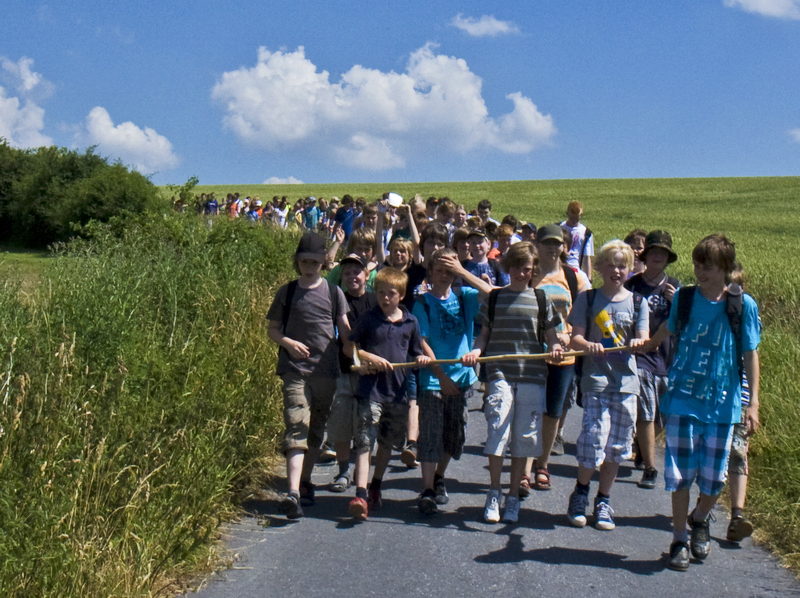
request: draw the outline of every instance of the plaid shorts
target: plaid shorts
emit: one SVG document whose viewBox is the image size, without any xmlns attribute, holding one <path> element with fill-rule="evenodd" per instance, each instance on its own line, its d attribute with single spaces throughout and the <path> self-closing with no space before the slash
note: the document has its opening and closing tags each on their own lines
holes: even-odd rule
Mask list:
<svg viewBox="0 0 800 598">
<path fill-rule="evenodd" d="M 360 451 L 369 450 L 371 440 L 377 437 L 378 444 L 390 449 L 401 450 L 405 442 L 408 419 L 409 407 L 408 403 L 382 403 L 366 400 L 359 400 L 357 408 L 358 420 L 355 442 L 356 450 Z"/>
<path fill-rule="evenodd" d="M 661 396 L 666 392 L 668 384 L 668 377 L 656 375 L 649 371 L 639 368 L 638 373 L 640 388 L 638 399 L 638 421 L 654 422 L 658 421 L 663 424 L 658 410 Z"/>
<path fill-rule="evenodd" d="M 670 415 L 666 419 L 665 481 L 667 491 L 673 492 L 690 488 L 696 478 L 700 492 L 709 496 L 714 496 L 720 493 L 726 481 L 727 467 L 733 435 L 733 424 L 704 424 L 692 416 Z"/>
<path fill-rule="evenodd" d="M 469 388 L 463 388 L 458 395 L 443 395 L 438 391 L 422 391 L 418 398 L 420 427 L 417 445 L 418 449 L 418 457 L 419 462 L 437 463 L 444 452 L 458 461 L 461 455 L 465 441 L 467 417 L 466 392 Z"/>
<path fill-rule="evenodd" d="M 733 436 L 728 467 L 728 475 L 738 475 L 749 476 L 748 460 L 749 438 L 747 434 L 747 423 L 748 407 L 743 405 L 741 423 L 733 425 Z"/>
<path fill-rule="evenodd" d="M 606 461 L 621 463 L 630 458 L 636 419 L 637 398 L 635 394 L 610 392 L 594 394 L 585 393 L 582 400 L 584 411 L 581 432 L 577 441 L 577 459 L 580 466 L 588 468 L 596 468 Z"/>
</svg>

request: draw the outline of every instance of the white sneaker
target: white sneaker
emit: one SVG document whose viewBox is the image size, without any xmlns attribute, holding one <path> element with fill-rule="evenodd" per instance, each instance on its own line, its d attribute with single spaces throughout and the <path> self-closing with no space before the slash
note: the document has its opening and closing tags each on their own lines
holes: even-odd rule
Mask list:
<svg viewBox="0 0 800 598">
<path fill-rule="evenodd" d="M 491 489 L 487 494 L 484 513 L 484 520 L 488 523 L 498 523 L 500 520 L 500 491 L 493 489 Z"/>
<path fill-rule="evenodd" d="M 520 501 L 518 497 L 506 496 L 503 513 L 502 521 L 505 523 L 516 523 L 518 522 L 520 506 Z"/>
</svg>

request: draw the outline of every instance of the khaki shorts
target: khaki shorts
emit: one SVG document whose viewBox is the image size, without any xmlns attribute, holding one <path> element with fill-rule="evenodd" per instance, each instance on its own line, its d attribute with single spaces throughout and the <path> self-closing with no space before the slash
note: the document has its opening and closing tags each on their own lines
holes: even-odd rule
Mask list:
<svg viewBox="0 0 800 598">
<path fill-rule="evenodd" d="M 355 438 L 358 425 L 358 401 L 355 396 L 355 390 L 357 386 L 359 375 L 354 373 L 340 375 L 336 383 L 336 389 L 327 426 L 327 441 L 333 445 L 344 442 L 349 443 Z"/>
<path fill-rule="evenodd" d="M 545 406 L 545 388 L 544 384 L 521 383 L 509 384 L 503 378 L 489 382 L 484 411 L 488 426 L 487 440 L 483 454 L 503 457 L 508 446 L 512 458 L 538 458 L 542 452 L 541 422 Z"/>
<path fill-rule="evenodd" d="M 286 429 L 282 444 L 283 453 L 295 449 L 306 450 L 310 447 L 319 448 L 323 442 L 326 423 L 329 415 L 336 387 L 336 378 L 305 377 L 293 371 L 282 375 L 283 385 L 284 419 Z"/>
</svg>

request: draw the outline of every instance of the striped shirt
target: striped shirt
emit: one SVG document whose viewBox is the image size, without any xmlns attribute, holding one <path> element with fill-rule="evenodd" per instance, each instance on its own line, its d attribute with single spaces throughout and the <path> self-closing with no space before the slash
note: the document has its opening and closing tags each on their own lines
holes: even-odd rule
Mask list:
<svg viewBox="0 0 800 598">
<path fill-rule="evenodd" d="M 544 353 L 544 339 L 538 339 L 538 304 L 534 290 L 529 288 L 521 292 L 517 292 L 505 287 L 499 291 L 488 343 L 482 354 L 488 356 L 505 354 Z M 520 359 L 485 363 L 488 380 L 504 379 L 509 383 L 526 383 L 545 384 L 547 376 L 547 366 L 545 360 L 524 360 Z M 547 311 L 544 330 L 556 328 L 561 322 L 561 318 L 555 309 L 553 304 L 547 297 L 546 301 Z M 488 314 L 488 301 L 481 306 L 480 315 L 483 326 L 489 325 Z"/>
</svg>

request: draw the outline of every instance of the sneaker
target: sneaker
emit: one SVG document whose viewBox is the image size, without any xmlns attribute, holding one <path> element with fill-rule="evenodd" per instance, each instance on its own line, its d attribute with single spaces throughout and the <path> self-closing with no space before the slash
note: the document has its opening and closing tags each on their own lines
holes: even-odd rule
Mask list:
<svg viewBox="0 0 800 598">
<path fill-rule="evenodd" d="M 300 501 L 302 505 L 307 506 L 313 506 L 315 502 L 315 487 L 313 483 L 309 481 L 300 481 Z"/>
<path fill-rule="evenodd" d="M 586 526 L 587 520 L 585 512 L 589 501 L 588 494 L 584 494 L 575 489 L 570 496 L 567 516 L 571 525 L 578 527 Z"/>
<path fill-rule="evenodd" d="M 641 478 L 637 484 L 638 488 L 649 489 L 655 489 L 656 483 L 658 476 L 658 472 L 655 468 L 651 467 L 645 467 L 643 472 Z"/>
<path fill-rule="evenodd" d="M 437 506 L 436 496 L 434 491 L 430 489 L 426 489 L 418 498 L 418 508 L 421 513 L 425 515 L 431 515 L 436 513 L 438 509 Z"/>
<path fill-rule="evenodd" d="M 552 448 L 550 454 L 554 456 L 560 456 L 564 454 L 564 439 L 562 430 L 559 430 L 558 432 Z"/>
<path fill-rule="evenodd" d="M 360 497 L 354 497 L 349 504 L 349 513 L 356 521 L 365 521 L 368 516 L 368 505 L 367 501 Z"/>
<path fill-rule="evenodd" d="M 689 567 L 690 562 L 689 555 L 689 547 L 685 542 L 675 541 L 670 546 L 669 557 L 667 563 L 667 568 L 677 571 L 686 571 Z"/>
<path fill-rule="evenodd" d="M 369 506 L 373 509 L 380 509 L 382 506 L 382 494 L 380 489 L 370 487 L 368 491 L 368 500 Z"/>
<path fill-rule="evenodd" d="M 703 560 L 708 556 L 711 547 L 710 534 L 710 526 L 709 522 L 713 516 L 710 512 L 708 516 L 703 522 L 696 522 L 694 519 L 694 510 L 689 516 L 689 524 L 691 528 L 690 536 L 690 546 L 692 555 L 699 560 Z"/>
<path fill-rule="evenodd" d="M 434 484 L 435 502 L 439 505 L 446 505 L 449 501 L 449 496 L 446 490 L 444 479 L 438 479 Z"/>
<path fill-rule="evenodd" d="M 329 463 L 336 460 L 336 452 L 327 442 L 322 445 L 320 453 L 317 462 L 320 463 Z"/>
<path fill-rule="evenodd" d="M 519 518 L 520 502 L 519 497 L 507 496 L 504 504 L 502 520 L 505 523 L 517 523 Z"/>
<path fill-rule="evenodd" d="M 288 519 L 293 520 L 302 518 L 304 514 L 300 502 L 300 498 L 298 494 L 294 492 L 290 492 L 281 502 L 279 506 L 280 510 Z"/>
<path fill-rule="evenodd" d="M 594 527 L 599 530 L 610 531 L 615 528 L 615 524 L 613 518 L 614 511 L 611 507 L 609 498 L 605 498 L 599 496 L 595 498 L 593 514 L 595 522 Z"/>
<path fill-rule="evenodd" d="M 500 508 L 499 504 L 500 500 L 500 491 L 491 488 L 487 494 L 484 513 L 484 520 L 488 523 L 498 523 L 500 520 Z"/>
<path fill-rule="evenodd" d="M 753 524 L 741 516 L 731 518 L 727 531 L 726 539 L 729 541 L 738 543 L 745 538 L 751 536 L 753 529 Z"/>
<path fill-rule="evenodd" d="M 520 482 L 519 491 L 519 495 L 520 499 L 526 498 L 530 495 L 531 489 L 531 483 L 530 476 L 524 476 Z"/>
<path fill-rule="evenodd" d="M 414 469 L 418 467 L 419 463 L 417 460 L 416 451 L 416 447 L 415 443 L 408 443 L 401 453 L 400 458 L 401 462 L 405 465 L 410 469 Z"/>
</svg>

